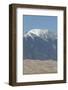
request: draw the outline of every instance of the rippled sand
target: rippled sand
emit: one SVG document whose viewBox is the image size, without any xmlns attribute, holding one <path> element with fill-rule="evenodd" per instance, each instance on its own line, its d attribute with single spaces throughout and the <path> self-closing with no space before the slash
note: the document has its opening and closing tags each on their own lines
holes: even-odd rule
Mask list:
<svg viewBox="0 0 68 90">
<path fill-rule="evenodd" d="M 56 60 L 30 60 L 26 59 L 25 61 L 24 59 L 23 66 L 23 74 L 39 74 L 52 73 L 57 73 L 57 64 Z"/>
</svg>

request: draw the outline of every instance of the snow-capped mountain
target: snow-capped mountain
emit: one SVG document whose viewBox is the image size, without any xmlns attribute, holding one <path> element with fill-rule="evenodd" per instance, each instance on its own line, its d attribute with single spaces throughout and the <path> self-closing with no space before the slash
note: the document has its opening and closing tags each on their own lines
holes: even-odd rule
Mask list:
<svg viewBox="0 0 68 90">
<path fill-rule="evenodd" d="M 23 43 L 24 56 L 23 54 L 24 59 L 38 59 L 42 60 L 51 59 L 57 59 L 57 36 L 56 32 L 54 33 L 55 32 L 50 32 L 46 29 L 42 30 L 44 29 L 33 29 L 28 32 L 24 34 L 23 40 L 24 44 Z"/>
<path fill-rule="evenodd" d="M 56 39 L 57 37 L 56 31 L 55 33 L 53 32 L 49 32 L 48 29 L 33 29 L 31 30 L 23 36 L 26 37 L 28 37 L 29 36 L 34 39 L 34 35 L 43 39 L 48 39 L 48 38 L 52 39 Z"/>
</svg>

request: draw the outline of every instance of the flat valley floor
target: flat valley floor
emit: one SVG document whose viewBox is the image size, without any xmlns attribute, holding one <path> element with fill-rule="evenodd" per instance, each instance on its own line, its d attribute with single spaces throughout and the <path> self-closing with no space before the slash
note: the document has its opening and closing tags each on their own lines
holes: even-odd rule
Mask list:
<svg viewBox="0 0 68 90">
<path fill-rule="evenodd" d="M 23 60 L 23 73 L 24 75 L 31 74 L 42 74 L 53 73 L 57 73 L 57 61 L 55 60 L 33 60 L 25 59 L 27 60 Z"/>
</svg>

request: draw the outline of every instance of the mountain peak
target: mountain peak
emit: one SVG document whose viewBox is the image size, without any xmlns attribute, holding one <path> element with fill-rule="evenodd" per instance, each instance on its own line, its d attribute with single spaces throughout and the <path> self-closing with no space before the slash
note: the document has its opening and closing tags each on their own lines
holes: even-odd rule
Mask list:
<svg viewBox="0 0 68 90">
<path fill-rule="evenodd" d="M 48 33 L 48 29 L 32 29 L 27 33 L 30 34 L 31 33 L 36 35 L 39 36 L 43 34 L 47 34 Z"/>
<path fill-rule="evenodd" d="M 46 40 L 48 39 L 52 39 L 53 40 L 57 38 L 57 33 L 55 32 L 51 32 L 47 30 L 49 29 L 32 29 L 23 35 L 25 36 L 23 37 L 32 37 L 30 38 L 34 39 L 34 37 L 38 37 Z"/>
</svg>

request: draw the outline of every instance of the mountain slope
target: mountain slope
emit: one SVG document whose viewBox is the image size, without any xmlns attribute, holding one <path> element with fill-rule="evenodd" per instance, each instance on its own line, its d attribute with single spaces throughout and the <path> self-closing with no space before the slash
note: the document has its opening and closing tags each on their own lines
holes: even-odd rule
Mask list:
<svg viewBox="0 0 68 90">
<path fill-rule="evenodd" d="M 28 33 L 27 33 L 24 35 L 23 40 L 24 43 L 23 44 L 24 56 L 23 54 L 24 59 L 32 59 L 37 60 L 35 59 L 39 60 L 38 59 L 40 60 L 53 59 L 55 59 L 56 61 L 57 57 L 57 37 L 56 33 L 50 32 L 47 30 L 35 29 L 30 30 Z"/>
</svg>

